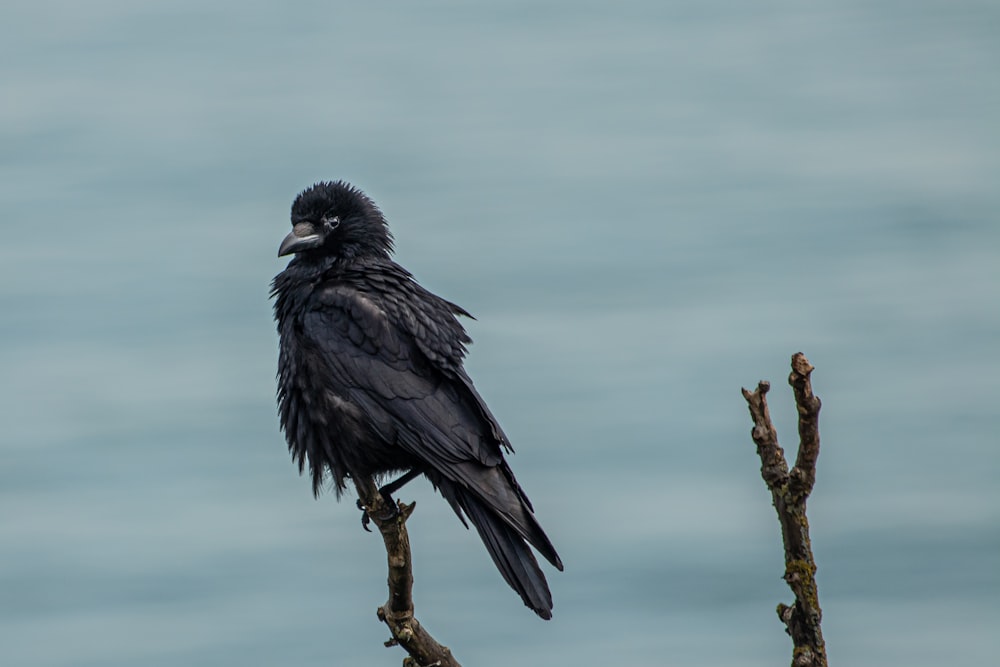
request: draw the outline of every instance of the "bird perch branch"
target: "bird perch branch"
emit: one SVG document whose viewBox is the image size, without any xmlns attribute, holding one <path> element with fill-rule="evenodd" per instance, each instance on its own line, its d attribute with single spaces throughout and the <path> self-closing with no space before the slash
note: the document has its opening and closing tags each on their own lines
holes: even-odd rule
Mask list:
<svg viewBox="0 0 1000 667">
<path fill-rule="evenodd" d="M 373 523 L 377 526 L 382 536 L 387 552 L 389 600 L 377 610 L 378 618 L 386 624 L 392 635 L 386 646 L 400 645 L 409 655 L 403 662 L 404 667 L 461 667 L 448 648 L 435 640 L 415 618 L 412 594 L 413 577 L 410 545 L 405 523 L 415 508 L 415 503 L 407 505 L 400 502 L 398 508 L 391 508 L 379 492 L 373 479 L 355 479 L 358 496 Z"/>
<path fill-rule="evenodd" d="M 801 352 L 792 356 L 789 383 L 793 388 L 798 414 L 799 447 L 795 465 L 790 472 L 769 413 L 766 398 L 771 383 L 762 380 L 754 392 L 742 388 L 754 425 L 752 435 L 761 460 L 761 474 L 771 494 L 781 527 L 785 557 L 785 580 L 795 595 L 794 606 L 778 605 L 777 612 L 794 644 L 792 667 L 827 667 L 828 663 L 820 625 L 822 616 L 815 579 L 816 566 L 812 552 L 805 504 L 815 482 L 815 468 L 819 452 L 818 419 L 821 403 L 812 391 L 810 375 L 814 368 Z"/>
</svg>

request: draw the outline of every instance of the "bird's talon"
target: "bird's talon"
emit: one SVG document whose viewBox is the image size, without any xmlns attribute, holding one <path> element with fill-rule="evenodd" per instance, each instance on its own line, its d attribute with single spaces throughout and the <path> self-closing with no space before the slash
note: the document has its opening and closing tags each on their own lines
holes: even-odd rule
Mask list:
<svg viewBox="0 0 1000 667">
<path fill-rule="evenodd" d="M 400 515 L 401 511 L 396 500 L 392 499 L 391 494 L 382 493 L 380 489 L 384 503 L 382 510 L 379 514 L 379 518 L 382 520 L 387 521 L 394 519 Z"/>
<path fill-rule="evenodd" d="M 362 516 L 361 520 L 362 526 L 366 532 L 372 532 L 369 526 L 371 519 L 369 514 L 368 509 L 364 504 L 360 498 L 356 502 L 358 509 L 362 511 Z"/>
</svg>

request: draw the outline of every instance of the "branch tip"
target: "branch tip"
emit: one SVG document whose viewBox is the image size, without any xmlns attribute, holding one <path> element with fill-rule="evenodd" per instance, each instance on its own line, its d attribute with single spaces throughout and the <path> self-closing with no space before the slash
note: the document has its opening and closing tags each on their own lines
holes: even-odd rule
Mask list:
<svg viewBox="0 0 1000 667">
<path fill-rule="evenodd" d="M 803 376 L 808 379 L 809 376 L 814 369 L 814 368 L 802 352 L 797 352 L 792 356 L 791 361 L 793 372 Z"/>
</svg>

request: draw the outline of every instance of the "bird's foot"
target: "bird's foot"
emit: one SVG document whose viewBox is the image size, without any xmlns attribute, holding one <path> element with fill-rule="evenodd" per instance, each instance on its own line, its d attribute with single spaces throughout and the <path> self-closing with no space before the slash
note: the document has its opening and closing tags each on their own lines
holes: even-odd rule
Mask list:
<svg viewBox="0 0 1000 667">
<path fill-rule="evenodd" d="M 386 494 L 380 489 L 383 498 L 382 509 L 376 516 L 379 521 L 387 521 L 392 519 L 400 514 L 400 510 L 396 502 L 391 496 Z M 357 506 L 362 512 L 362 526 L 367 532 L 371 532 L 370 525 L 372 516 L 370 512 L 370 508 L 364 504 L 360 498 L 357 501 Z"/>
<path fill-rule="evenodd" d="M 358 509 L 362 511 L 362 516 L 361 521 L 363 529 L 368 532 L 372 532 L 369 527 L 370 523 L 370 517 L 367 508 L 359 497 L 356 502 Z"/>
</svg>

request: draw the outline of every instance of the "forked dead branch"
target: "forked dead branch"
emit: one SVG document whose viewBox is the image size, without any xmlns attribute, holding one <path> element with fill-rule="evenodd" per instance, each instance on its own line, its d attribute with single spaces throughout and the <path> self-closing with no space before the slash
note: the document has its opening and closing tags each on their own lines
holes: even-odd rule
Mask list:
<svg viewBox="0 0 1000 667">
<path fill-rule="evenodd" d="M 813 394 L 810 376 L 814 368 L 802 353 L 796 353 L 791 359 L 792 371 L 788 380 L 793 389 L 798 415 L 799 447 L 794 467 L 789 469 L 768 410 L 766 395 L 770 388 L 770 382 L 761 381 L 753 392 L 742 389 L 754 424 L 752 435 L 761 460 L 761 475 L 771 494 L 781 527 L 785 558 L 785 580 L 796 597 L 793 606 L 778 604 L 777 611 L 794 643 L 792 667 L 826 667 L 828 663 L 821 628 L 822 613 L 819 604 L 815 578 L 816 566 L 811 547 L 806 509 L 806 502 L 815 482 L 819 443 L 818 418 L 821 405 L 820 399 Z"/>
</svg>

